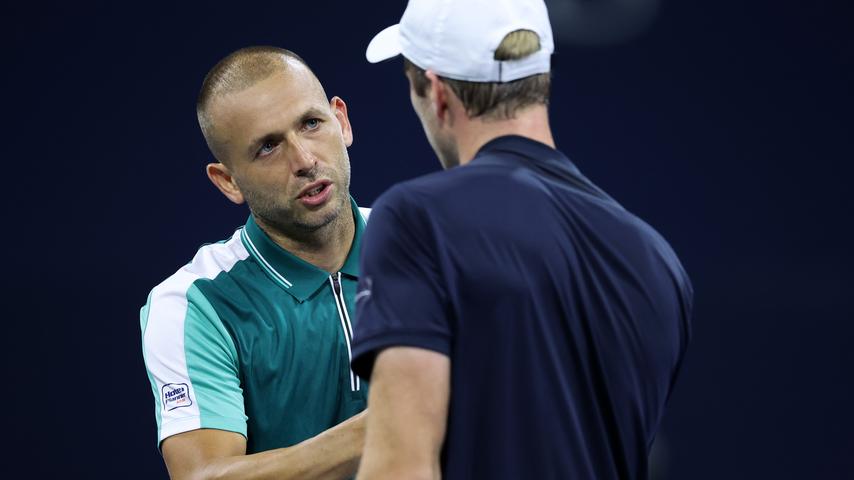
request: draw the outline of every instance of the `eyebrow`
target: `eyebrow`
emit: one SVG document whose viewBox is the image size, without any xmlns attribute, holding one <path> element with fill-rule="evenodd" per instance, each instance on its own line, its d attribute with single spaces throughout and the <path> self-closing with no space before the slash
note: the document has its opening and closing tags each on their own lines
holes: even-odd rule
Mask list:
<svg viewBox="0 0 854 480">
<path fill-rule="evenodd" d="M 300 125 L 311 118 L 315 118 L 319 117 L 326 118 L 330 115 L 325 111 L 317 107 L 310 107 L 299 117 L 298 121 L 298 125 Z"/>
</svg>

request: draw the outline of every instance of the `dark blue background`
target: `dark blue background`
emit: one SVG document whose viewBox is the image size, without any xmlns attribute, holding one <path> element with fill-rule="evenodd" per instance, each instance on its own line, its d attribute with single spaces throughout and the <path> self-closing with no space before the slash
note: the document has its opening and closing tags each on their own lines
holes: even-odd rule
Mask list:
<svg viewBox="0 0 854 480">
<path fill-rule="evenodd" d="M 0 476 L 91 478 L 162 478 L 166 473 L 156 447 L 152 398 L 141 358 L 138 310 L 150 289 L 190 259 L 200 244 L 224 238 L 246 219 L 246 209 L 229 204 L 207 181 L 202 168 L 210 159 L 195 120 L 194 102 L 202 77 L 215 62 L 234 49 L 253 44 L 275 44 L 297 51 L 314 69 L 330 94 L 346 99 L 356 136 L 351 152 L 354 197 L 367 206 L 392 183 L 439 168 L 409 104 L 399 61 L 372 66 L 364 62 L 364 48 L 373 33 L 398 20 L 405 2 L 245 2 L 160 5 L 142 2 L 31 4 L 2 7 L 3 174 L 5 266 L 3 357 L 5 431 L 14 448 L 5 457 Z M 854 374 L 854 301 L 851 174 L 854 40 L 850 7 L 843 1 L 665 2 L 648 32 L 628 42 L 596 48 L 559 44 L 554 58 L 553 127 L 558 144 L 590 178 L 662 232 L 682 258 L 696 289 L 695 337 L 658 440 L 661 479 L 854 478 Z"/>
</svg>

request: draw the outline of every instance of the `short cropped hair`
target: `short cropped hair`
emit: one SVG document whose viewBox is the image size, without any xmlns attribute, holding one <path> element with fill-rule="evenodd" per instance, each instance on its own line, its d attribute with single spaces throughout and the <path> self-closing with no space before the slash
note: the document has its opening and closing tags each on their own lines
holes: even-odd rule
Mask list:
<svg viewBox="0 0 854 480">
<path fill-rule="evenodd" d="M 532 105 L 548 105 L 550 89 L 550 73 L 543 73 L 508 82 L 471 82 L 441 77 L 461 101 L 469 116 L 498 120 L 514 118 L 519 110 Z M 540 50 L 539 36 L 531 30 L 518 30 L 507 34 L 494 53 L 494 59 L 502 61 L 522 59 Z M 424 97 L 429 83 L 424 70 L 404 57 L 404 69 L 411 79 L 415 93 L 420 97 Z"/>
<path fill-rule="evenodd" d="M 231 93 L 242 91 L 280 71 L 287 67 L 283 61 L 284 57 L 295 59 L 311 71 L 305 61 L 292 51 L 282 48 L 270 46 L 253 46 L 240 49 L 230 54 L 221 60 L 208 72 L 203 81 L 196 103 L 196 111 L 199 124 L 206 141 L 213 155 L 221 162 L 223 161 L 214 134 L 214 127 L 207 113 L 209 106 L 214 99 Z"/>
</svg>

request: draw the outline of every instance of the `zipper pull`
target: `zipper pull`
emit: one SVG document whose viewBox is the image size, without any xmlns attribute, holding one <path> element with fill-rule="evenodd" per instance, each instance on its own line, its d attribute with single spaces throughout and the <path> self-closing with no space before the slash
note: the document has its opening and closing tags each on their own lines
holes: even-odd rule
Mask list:
<svg viewBox="0 0 854 480">
<path fill-rule="evenodd" d="M 342 294 L 341 293 L 341 286 L 337 275 L 331 275 L 330 277 L 332 281 L 335 294 L 338 295 Z"/>
</svg>

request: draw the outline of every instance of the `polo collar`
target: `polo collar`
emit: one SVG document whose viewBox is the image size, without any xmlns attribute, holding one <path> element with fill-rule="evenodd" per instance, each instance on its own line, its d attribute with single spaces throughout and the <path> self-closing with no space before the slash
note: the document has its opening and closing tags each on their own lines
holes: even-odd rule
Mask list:
<svg viewBox="0 0 854 480">
<path fill-rule="evenodd" d="M 323 270 L 303 260 L 284 249 L 274 242 L 258 225 L 251 214 L 245 226 L 241 231 L 241 239 L 251 256 L 255 258 L 266 274 L 277 284 L 302 303 L 328 281 L 330 273 Z M 355 223 L 355 231 L 353 241 L 349 252 L 341 271 L 345 275 L 357 278 L 359 274 L 359 254 L 362 234 L 366 224 L 355 201 L 351 196 L 350 201 Z"/>
<path fill-rule="evenodd" d="M 478 151 L 473 161 L 477 161 L 479 157 L 483 157 L 490 154 L 504 152 L 519 155 L 540 161 L 553 162 L 558 162 L 571 169 L 577 171 L 577 169 L 572 163 L 564 154 L 548 145 L 524 136 L 516 135 L 504 135 L 493 139 L 484 144 Z"/>
<path fill-rule="evenodd" d="M 582 174 L 580 170 L 561 152 L 550 146 L 527 137 L 516 135 L 505 135 L 491 140 L 482 146 L 470 164 L 483 165 L 501 165 L 527 168 L 547 177 L 571 186 L 580 191 L 619 206 L 619 204 Z"/>
</svg>

